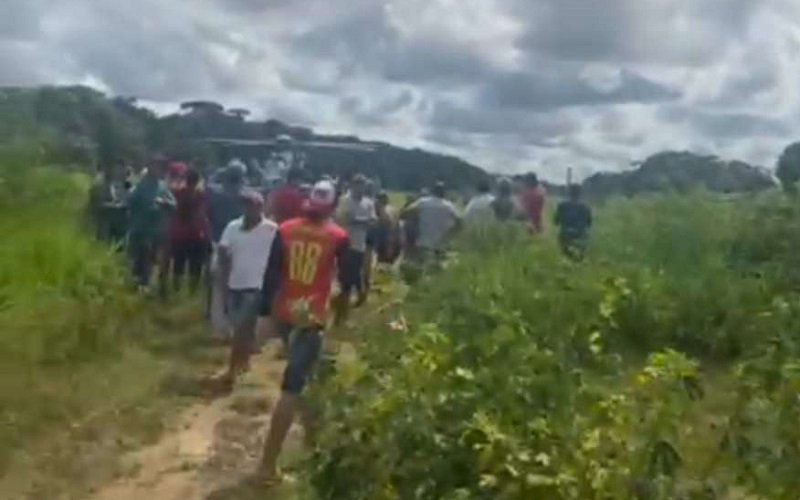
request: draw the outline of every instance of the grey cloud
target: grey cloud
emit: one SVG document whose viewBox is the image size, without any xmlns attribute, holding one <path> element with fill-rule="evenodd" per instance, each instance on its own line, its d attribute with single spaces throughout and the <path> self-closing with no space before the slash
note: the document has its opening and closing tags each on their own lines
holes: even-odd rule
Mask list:
<svg viewBox="0 0 800 500">
<path fill-rule="evenodd" d="M 699 114 L 693 117 L 691 123 L 693 127 L 699 132 L 706 135 L 723 139 L 737 139 L 745 137 L 764 136 L 784 136 L 789 134 L 792 127 L 783 121 L 757 115 L 742 113 L 710 113 L 708 114 Z"/>
<path fill-rule="evenodd" d="M 575 132 L 577 128 L 577 123 L 562 116 L 536 114 L 520 109 L 479 108 L 458 106 L 446 101 L 438 101 L 433 104 L 433 108 L 428 124 L 435 129 L 455 130 L 473 134 L 486 134 L 511 135 L 516 137 L 524 143 L 545 146 L 551 146 L 553 140 L 561 136 Z"/>
<path fill-rule="evenodd" d="M 514 108 L 518 107 L 539 110 L 547 110 L 573 106 L 587 106 L 631 102 L 654 102 L 672 100 L 680 96 L 678 92 L 628 71 L 623 71 L 618 85 L 612 90 L 605 92 L 594 87 L 586 80 L 581 78 L 576 71 L 560 71 L 518 73 L 504 75 L 491 82 L 482 89 L 479 99 L 484 106 L 496 106 L 506 108 Z"/>
<path fill-rule="evenodd" d="M 52 60 L 47 53 L 35 45 L 27 42 L 7 41 L 0 40 L 0 85 L 20 86 L 40 85 L 50 83 L 55 75 L 50 72 L 59 66 L 59 61 Z"/>
<path fill-rule="evenodd" d="M 438 45 L 429 45 L 425 43 L 415 43 L 402 47 L 394 47 L 383 60 L 382 72 L 386 79 L 405 82 L 420 82 L 453 83 L 462 84 L 479 81 L 493 72 L 491 65 L 474 54 L 456 46 Z"/>
<path fill-rule="evenodd" d="M 761 94 L 774 88 L 778 83 L 779 77 L 778 73 L 780 65 L 776 54 L 762 52 L 764 51 L 755 49 L 746 51 L 737 61 L 730 63 L 727 75 L 718 94 L 711 99 L 709 104 L 719 106 L 732 106 L 737 107 L 748 103 Z"/>
<path fill-rule="evenodd" d="M 125 8 L 115 8 L 107 7 L 94 9 L 94 19 L 81 19 L 75 29 L 67 30 L 59 39 L 60 48 L 70 56 L 76 66 L 83 68 L 92 68 L 92 73 L 116 92 L 158 101 L 181 100 L 189 97 L 226 92 L 233 93 L 241 85 L 239 77 L 217 61 L 208 49 L 208 33 L 200 30 L 191 23 L 177 29 L 174 25 L 161 30 L 143 23 L 141 18 L 134 15 L 135 5 Z"/>
<path fill-rule="evenodd" d="M 749 113 L 717 112 L 677 106 L 662 109 L 658 114 L 660 118 L 672 124 L 680 124 L 690 127 L 699 134 L 703 136 L 727 140 L 739 139 L 745 137 L 784 136 L 790 134 L 792 127 L 784 121 L 769 117 Z"/>
<path fill-rule="evenodd" d="M 493 64 L 477 55 L 475 51 L 445 40 L 409 39 L 402 37 L 390 23 L 385 6 L 382 2 L 374 2 L 367 7 L 303 34 L 293 41 L 294 47 L 307 56 L 318 59 L 335 60 L 343 69 L 343 74 L 366 71 L 391 81 L 423 84 L 440 83 L 461 84 L 478 81 L 492 72 Z"/>
<path fill-rule="evenodd" d="M 526 21 L 526 29 L 520 41 L 521 45 L 534 54 L 569 60 L 617 62 L 621 61 L 660 62 L 684 64 L 702 64 L 713 60 L 729 47 L 729 41 L 742 37 L 754 12 L 763 7 L 764 2 L 749 0 L 621 0 L 588 1 L 582 0 L 511 0 L 510 10 Z"/>
<path fill-rule="evenodd" d="M 777 82 L 777 76 L 772 68 L 759 71 L 749 67 L 750 71 L 743 71 L 726 82 L 725 86 L 720 93 L 713 101 L 720 104 L 735 104 L 752 98 L 762 92 L 769 90 L 775 86 Z"/>
<path fill-rule="evenodd" d="M 216 0 L 222 9 L 232 9 L 237 12 L 243 13 L 248 15 L 265 13 L 288 7 L 295 3 L 295 0 Z"/>
<path fill-rule="evenodd" d="M 374 64 L 376 53 L 385 47 L 393 43 L 396 35 L 387 21 L 384 5 L 376 1 L 372 6 L 322 25 L 299 35 L 292 42 L 295 49 L 300 53 L 306 56 L 321 58 L 331 58 L 344 67 L 353 69 Z"/>
<path fill-rule="evenodd" d="M 316 68 L 309 68 L 305 66 L 293 66 L 289 65 L 280 71 L 280 78 L 284 86 L 299 91 L 317 94 L 328 95 L 336 94 L 342 84 L 343 75 L 342 68 L 338 66 L 329 72 L 320 71 L 316 71 Z"/>
<path fill-rule="evenodd" d="M 35 40 L 41 32 L 41 20 L 40 11 L 45 7 L 41 0 L 3 0 L 0 3 L 0 41 L 4 40 L 9 40 L 26 41 Z"/>
<path fill-rule="evenodd" d="M 381 124 L 391 120 L 394 114 L 413 105 L 415 99 L 413 93 L 407 89 L 394 95 L 381 99 L 369 99 L 361 96 L 351 95 L 340 100 L 339 105 L 339 110 L 344 113 L 354 118 L 359 122 L 370 125 Z"/>
</svg>

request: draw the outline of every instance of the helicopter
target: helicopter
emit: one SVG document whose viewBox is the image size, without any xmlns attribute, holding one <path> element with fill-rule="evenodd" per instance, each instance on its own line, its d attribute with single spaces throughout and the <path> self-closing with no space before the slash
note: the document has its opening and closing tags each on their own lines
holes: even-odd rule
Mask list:
<svg viewBox="0 0 800 500">
<path fill-rule="evenodd" d="M 308 149 L 336 149 L 367 153 L 373 152 L 378 148 L 378 144 L 350 141 L 338 141 L 298 140 L 287 134 L 280 134 L 273 139 L 259 140 L 236 139 L 212 137 L 200 139 L 198 141 L 217 150 L 223 165 L 238 162 L 245 164 L 249 183 L 255 187 L 268 189 L 284 180 L 290 168 L 295 167 L 304 168 L 308 158 Z M 247 162 L 243 162 L 240 158 L 250 158 Z"/>
</svg>

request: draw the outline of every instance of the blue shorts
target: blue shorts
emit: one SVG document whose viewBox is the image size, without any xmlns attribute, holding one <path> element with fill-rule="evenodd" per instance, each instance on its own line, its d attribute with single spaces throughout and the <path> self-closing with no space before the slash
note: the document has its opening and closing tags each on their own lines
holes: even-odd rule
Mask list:
<svg viewBox="0 0 800 500">
<path fill-rule="evenodd" d="M 239 341 L 251 343 L 255 341 L 255 330 L 259 315 L 262 295 L 260 290 L 256 289 L 246 289 L 242 290 L 228 290 L 226 305 L 228 319 L 233 331 L 234 339 Z"/>
<path fill-rule="evenodd" d="M 297 330 L 290 323 L 278 322 L 276 326 L 286 348 L 287 354 L 287 364 L 283 374 L 283 378 L 281 386 L 282 391 L 289 394 L 300 395 L 313 371 L 320 356 L 322 347 L 322 328 L 318 326 L 307 327 Z"/>
</svg>

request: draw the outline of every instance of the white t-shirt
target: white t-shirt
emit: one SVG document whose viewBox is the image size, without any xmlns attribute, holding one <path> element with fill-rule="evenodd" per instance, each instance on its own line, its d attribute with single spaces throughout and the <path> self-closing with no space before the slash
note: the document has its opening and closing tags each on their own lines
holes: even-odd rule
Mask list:
<svg viewBox="0 0 800 500">
<path fill-rule="evenodd" d="M 445 199 L 432 196 L 428 196 L 420 199 L 413 203 L 408 209 L 417 213 L 419 227 L 418 232 L 417 245 L 422 248 L 433 250 L 438 250 L 444 242 L 445 238 L 456 223 L 460 217 L 457 210 L 451 202 Z"/>
<path fill-rule="evenodd" d="M 231 261 L 231 270 L 228 281 L 228 287 L 232 290 L 261 289 L 270 253 L 277 231 L 277 224 L 270 220 L 265 218 L 257 225 L 248 231 L 242 229 L 244 219 L 241 217 L 229 223 L 222 235 L 219 245 L 222 251 L 227 251 Z"/>
<path fill-rule="evenodd" d="M 343 210 L 343 227 L 347 232 L 351 249 L 361 252 L 366 251 L 367 235 L 371 222 L 354 222 L 354 220 L 362 221 L 371 220 L 375 221 L 376 213 L 374 203 L 371 199 L 365 196 L 358 200 L 353 199 L 349 194 L 342 200 Z"/>
<path fill-rule="evenodd" d="M 485 222 L 492 221 L 495 215 L 493 205 L 495 198 L 491 193 L 485 193 L 476 196 L 470 200 L 465 209 L 464 218 L 467 223 Z"/>
</svg>

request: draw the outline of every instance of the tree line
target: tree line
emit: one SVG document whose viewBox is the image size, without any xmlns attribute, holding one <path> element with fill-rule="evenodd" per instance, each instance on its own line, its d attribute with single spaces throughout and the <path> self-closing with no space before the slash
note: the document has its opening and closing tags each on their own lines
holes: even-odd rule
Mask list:
<svg viewBox="0 0 800 500">
<path fill-rule="evenodd" d="M 43 142 L 55 162 L 105 167 L 124 162 L 142 164 L 151 154 L 160 153 L 170 157 L 202 163 L 218 163 L 222 161 L 219 151 L 197 140 L 209 137 L 256 140 L 272 139 L 285 133 L 299 141 L 360 142 L 358 137 L 350 135 L 320 135 L 310 128 L 288 124 L 276 119 L 253 120 L 251 109 L 229 108 L 213 101 L 191 100 L 181 103 L 173 113 L 161 117 L 140 104 L 135 97 L 125 96 L 109 97 L 98 91 L 85 86 L 49 87 L 31 88 L 0 88 L 0 142 L 35 136 Z M 594 174 L 583 182 L 586 195 L 597 199 L 615 195 L 634 195 L 641 192 L 681 190 L 694 186 L 725 193 L 758 191 L 774 186 L 772 172 L 740 161 L 725 161 L 716 157 L 685 152 L 670 151 L 653 155 L 629 170 Z M 314 149 L 308 156 L 307 165 L 312 172 L 325 172 L 346 177 L 356 172 L 380 178 L 384 186 L 397 190 L 416 190 L 435 181 L 443 181 L 454 189 L 465 189 L 492 177 L 486 170 L 459 158 L 418 149 L 399 148 L 387 143 L 378 143 L 373 153 L 334 149 Z M 790 192 L 800 179 L 800 141 L 787 147 L 776 163 L 776 176 Z M 561 192 L 564 186 L 546 184 L 552 191 Z"/>
</svg>

